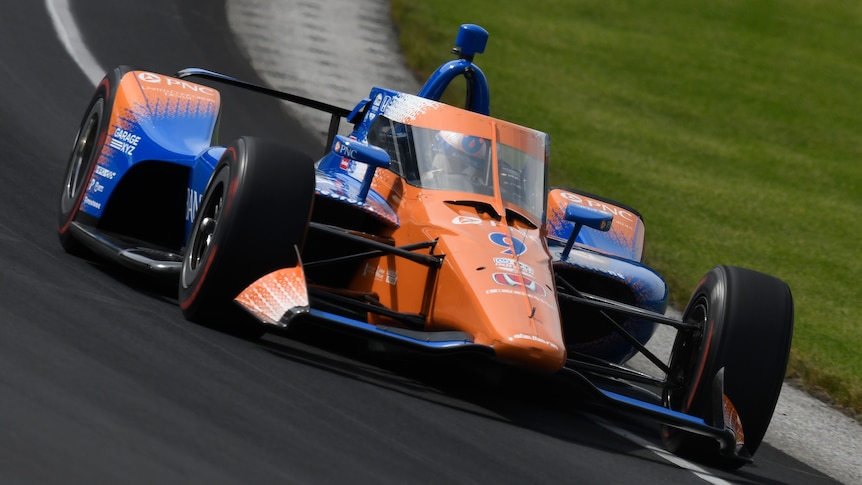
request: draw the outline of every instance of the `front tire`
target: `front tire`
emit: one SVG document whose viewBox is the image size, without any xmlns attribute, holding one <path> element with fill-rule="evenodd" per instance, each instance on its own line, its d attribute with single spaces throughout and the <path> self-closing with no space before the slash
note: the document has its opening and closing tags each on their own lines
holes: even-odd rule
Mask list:
<svg viewBox="0 0 862 485">
<path fill-rule="evenodd" d="M 259 278 L 278 269 L 295 266 L 297 262 L 296 248 L 302 248 L 309 221 L 314 193 L 314 174 L 313 161 L 305 155 L 273 141 L 248 137 L 242 137 L 229 146 L 217 165 L 203 197 L 185 249 L 179 284 L 179 300 L 184 315 L 188 320 L 215 327 L 246 338 L 257 338 L 264 333 L 264 326 L 245 312 L 232 300 L 245 288 Z"/>
<path fill-rule="evenodd" d="M 713 378 L 721 368 L 725 369 L 725 394 L 735 406 L 741 420 L 745 443 L 743 452 L 753 457 L 762 440 L 772 416 L 782 385 L 789 356 L 794 319 L 792 295 L 786 283 L 768 275 L 737 267 L 719 266 L 708 272 L 694 291 L 683 316 L 683 321 L 698 325 L 697 331 L 680 331 L 674 343 L 669 364 L 671 371 L 668 377 L 669 385 L 664 394 L 665 406 L 711 421 L 713 400 L 712 387 Z M 715 440 L 671 428 L 664 428 L 664 442 L 669 451 L 723 468 L 737 468 L 745 462 L 719 454 L 719 445 Z"/>
<path fill-rule="evenodd" d="M 88 254 L 86 248 L 71 235 L 70 224 L 81 217 L 80 208 L 107 137 L 116 92 L 124 75 L 132 70 L 126 66 L 120 66 L 107 73 L 97 87 L 84 115 L 69 158 L 60 195 L 59 206 L 58 235 L 61 245 L 67 253 L 78 255 Z"/>
</svg>

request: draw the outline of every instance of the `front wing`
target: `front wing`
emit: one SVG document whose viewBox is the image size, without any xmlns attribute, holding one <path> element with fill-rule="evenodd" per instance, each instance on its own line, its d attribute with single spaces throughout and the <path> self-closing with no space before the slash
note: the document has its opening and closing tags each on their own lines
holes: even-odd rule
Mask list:
<svg viewBox="0 0 862 485">
<path fill-rule="evenodd" d="M 278 270 L 259 279 L 236 297 L 236 302 L 262 322 L 283 330 L 299 319 L 313 320 L 317 324 L 390 344 L 416 352 L 440 355 L 467 354 L 493 359 L 495 355 L 493 347 L 474 343 L 472 335 L 457 331 L 445 331 L 431 332 L 374 324 L 327 310 L 325 305 L 316 305 L 315 300 L 310 297 L 301 262 L 295 267 Z M 661 424 L 716 439 L 723 454 L 745 462 L 752 460 L 744 454 L 742 431 L 738 415 L 724 393 L 724 374 L 721 370 L 713 379 L 714 413 L 711 422 L 661 406 L 661 398 L 646 389 L 628 384 L 612 387 L 602 385 L 610 381 L 607 377 L 635 377 L 650 378 L 616 366 L 605 369 L 599 365 L 570 360 L 554 377 L 566 384 L 578 387 L 602 407 L 653 420 Z M 650 311 L 620 304 L 614 310 L 629 313 L 661 323 L 682 326 L 687 324 Z M 585 296 L 584 301 L 606 310 L 615 305 L 607 300 Z M 617 369 L 606 376 L 602 370 Z M 368 310 L 374 310 L 370 304 Z M 623 381 L 613 380 L 618 384 Z"/>
</svg>

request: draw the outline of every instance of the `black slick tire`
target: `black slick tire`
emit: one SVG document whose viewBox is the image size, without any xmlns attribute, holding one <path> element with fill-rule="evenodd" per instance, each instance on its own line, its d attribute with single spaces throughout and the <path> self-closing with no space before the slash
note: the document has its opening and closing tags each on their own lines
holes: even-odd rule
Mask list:
<svg viewBox="0 0 862 485">
<path fill-rule="evenodd" d="M 297 264 L 296 248 L 301 249 L 308 226 L 314 194 L 314 163 L 308 156 L 274 141 L 243 136 L 229 145 L 217 165 L 203 197 L 185 249 L 179 284 L 179 300 L 184 316 L 189 320 L 247 338 L 256 338 L 264 334 L 264 327 L 233 301 L 238 294 L 257 279 L 273 271 Z"/>
<path fill-rule="evenodd" d="M 60 193 L 59 202 L 58 237 L 65 252 L 76 255 L 85 255 L 89 252 L 79 241 L 75 240 L 70 229 L 71 223 L 77 220 L 83 215 L 80 210 L 86 191 L 107 138 L 111 114 L 117 90 L 124 75 L 132 70 L 126 66 L 119 66 L 110 71 L 98 84 L 84 115 L 69 158 Z"/>
<path fill-rule="evenodd" d="M 698 331 L 680 331 L 675 341 L 670 358 L 669 386 L 664 393 L 665 406 L 699 417 L 710 423 L 713 415 L 712 379 L 720 369 L 725 368 L 724 392 L 738 412 L 744 433 L 744 453 L 752 457 L 762 441 L 772 416 L 783 382 L 791 345 L 794 315 L 792 295 L 788 285 L 779 279 L 755 271 L 729 266 L 718 266 L 709 271 L 696 288 L 683 315 L 683 321 L 697 324 Z M 663 436 L 668 451 L 722 468 L 731 469 L 744 465 L 744 461 L 719 454 L 719 446 L 716 440 L 666 427 Z"/>
</svg>

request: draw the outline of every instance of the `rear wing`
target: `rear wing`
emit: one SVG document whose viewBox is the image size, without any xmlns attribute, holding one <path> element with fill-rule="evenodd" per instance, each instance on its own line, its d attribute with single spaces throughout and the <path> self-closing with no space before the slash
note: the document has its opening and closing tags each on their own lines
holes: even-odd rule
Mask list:
<svg viewBox="0 0 862 485">
<path fill-rule="evenodd" d="M 546 225 L 549 241 L 565 244 L 573 230 L 575 224 L 565 219 L 566 207 L 573 203 L 601 211 L 614 216 L 610 230 L 605 232 L 589 228 L 585 228 L 578 233 L 576 243 L 592 248 L 600 252 L 607 253 L 637 262 L 642 262 L 643 254 L 645 227 L 641 215 L 635 210 L 619 203 L 594 195 L 568 188 L 552 187 L 548 195 L 547 220 Z"/>
<path fill-rule="evenodd" d="M 333 142 L 342 119 L 350 120 L 351 110 L 328 104 L 323 102 L 262 86 L 219 73 L 200 68 L 186 68 L 176 72 L 176 77 L 180 79 L 195 77 L 207 79 L 259 93 L 328 113 L 331 115 L 324 152 L 328 152 Z"/>
</svg>

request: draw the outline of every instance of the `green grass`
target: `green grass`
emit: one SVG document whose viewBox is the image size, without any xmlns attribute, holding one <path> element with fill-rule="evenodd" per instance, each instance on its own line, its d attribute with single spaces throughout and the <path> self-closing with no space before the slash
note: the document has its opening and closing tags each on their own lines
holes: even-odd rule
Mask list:
<svg viewBox="0 0 862 485">
<path fill-rule="evenodd" d="M 551 177 L 554 184 L 567 185 L 611 197 L 640 209 L 648 226 L 647 262 L 661 272 L 672 288 L 672 303 L 683 306 L 700 277 L 715 264 L 739 265 L 772 274 L 786 280 L 794 292 L 796 319 L 789 375 L 800 378 L 809 389 L 824 389 L 833 400 L 855 413 L 862 413 L 862 305 L 860 301 L 862 212 L 862 3 L 818 0 L 754 1 L 715 0 L 708 2 L 616 0 L 504 0 L 488 2 L 394 0 L 392 9 L 407 60 L 422 79 L 447 59 L 460 23 L 477 23 L 491 32 L 488 47 L 475 61 L 490 78 L 492 115 L 550 133 L 552 142 Z"/>
</svg>

